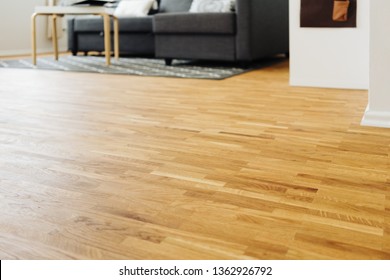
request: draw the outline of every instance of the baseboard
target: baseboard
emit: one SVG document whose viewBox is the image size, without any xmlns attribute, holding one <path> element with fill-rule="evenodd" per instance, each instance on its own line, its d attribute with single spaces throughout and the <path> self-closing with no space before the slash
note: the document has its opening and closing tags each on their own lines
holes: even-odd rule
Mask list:
<svg viewBox="0 0 390 280">
<path fill-rule="evenodd" d="M 26 56 L 31 55 L 31 49 L 21 49 L 19 50 L 7 50 L 1 51 L 0 49 L 0 57 L 3 56 Z M 53 52 L 53 49 L 51 48 L 42 48 L 37 50 L 37 54 L 45 54 Z M 63 52 L 66 51 L 66 48 L 61 48 L 60 47 L 59 52 Z"/>
<path fill-rule="evenodd" d="M 369 83 L 364 81 L 352 80 L 328 80 L 320 78 L 316 79 L 304 77 L 300 78 L 301 77 L 290 77 L 290 85 L 293 86 L 312 87 L 325 88 L 348 89 L 364 90 L 368 90 L 369 86 Z"/>
<path fill-rule="evenodd" d="M 361 122 L 361 125 L 366 126 L 381 127 L 386 128 L 390 128 L 390 112 L 376 111 L 370 110 L 368 105 L 363 118 Z"/>
</svg>

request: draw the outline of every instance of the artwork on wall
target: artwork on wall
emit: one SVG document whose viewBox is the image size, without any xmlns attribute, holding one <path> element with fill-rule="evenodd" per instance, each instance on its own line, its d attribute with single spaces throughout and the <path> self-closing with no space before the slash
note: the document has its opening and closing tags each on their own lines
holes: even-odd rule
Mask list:
<svg viewBox="0 0 390 280">
<path fill-rule="evenodd" d="M 357 0 L 301 0 L 301 8 L 300 27 L 326 27 L 341 28 L 345 27 L 352 28 L 356 26 Z"/>
</svg>

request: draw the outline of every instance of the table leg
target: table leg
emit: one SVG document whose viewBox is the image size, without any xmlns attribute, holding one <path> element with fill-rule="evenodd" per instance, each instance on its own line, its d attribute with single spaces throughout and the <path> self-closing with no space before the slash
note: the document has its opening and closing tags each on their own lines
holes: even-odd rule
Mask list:
<svg viewBox="0 0 390 280">
<path fill-rule="evenodd" d="M 114 26 L 114 55 L 116 60 L 118 61 L 119 59 L 119 22 L 117 17 L 113 16 Z"/>
<path fill-rule="evenodd" d="M 54 51 L 54 54 L 55 60 L 59 61 L 58 60 L 58 46 L 57 29 L 57 15 L 53 15 L 52 18 L 52 39 Z"/>
<path fill-rule="evenodd" d="M 32 61 L 33 65 L 36 65 L 37 61 L 36 56 L 36 19 L 37 15 L 38 14 L 34 13 L 31 18 L 31 34 L 32 42 L 31 40 L 32 46 Z"/>
<path fill-rule="evenodd" d="M 111 44 L 110 27 L 110 16 L 107 14 L 103 14 L 104 26 L 104 35 L 105 51 L 106 65 L 110 65 L 111 48 Z"/>
</svg>

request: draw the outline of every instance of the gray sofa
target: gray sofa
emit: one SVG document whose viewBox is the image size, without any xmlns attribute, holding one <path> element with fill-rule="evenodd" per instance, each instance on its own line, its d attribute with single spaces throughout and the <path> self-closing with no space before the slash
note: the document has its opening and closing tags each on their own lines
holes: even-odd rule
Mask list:
<svg viewBox="0 0 390 280">
<path fill-rule="evenodd" d="M 169 65 L 173 59 L 191 59 L 248 62 L 278 54 L 288 54 L 289 50 L 288 5 L 289 0 L 236 0 L 234 11 L 226 13 L 188 13 L 192 0 L 160 0 L 159 10 L 152 15 L 135 18 L 119 18 L 120 40 L 120 51 L 121 55 L 150 56 L 165 59 Z M 103 24 L 100 18 L 79 17 L 69 21 L 68 30 L 69 49 L 74 55 L 78 52 L 103 51 Z"/>
</svg>

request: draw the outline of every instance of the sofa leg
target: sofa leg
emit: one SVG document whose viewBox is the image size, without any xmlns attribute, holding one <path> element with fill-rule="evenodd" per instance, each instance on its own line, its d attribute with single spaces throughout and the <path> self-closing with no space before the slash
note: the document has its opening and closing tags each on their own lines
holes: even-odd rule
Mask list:
<svg viewBox="0 0 390 280">
<path fill-rule="evenodd" d="M 239 64 L 240 68 L 247 69 L 249 69 L 251 66 L 251 62 L 249 61 L 241 61 Z"/>
<path fill-rule="evenodd" d="M 73 56 L 77 56 L 77 51 L 71 51 L 71 52 Z"/>
<path fill-rule="evenodd" d="M 168 58 L 166 59 L 165 60 L 165 65 L 169 66 L 173 65 L 172 64 L 173 59 Z"/>
</svg>

